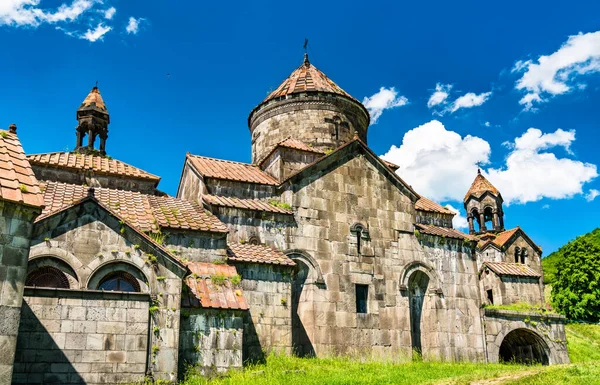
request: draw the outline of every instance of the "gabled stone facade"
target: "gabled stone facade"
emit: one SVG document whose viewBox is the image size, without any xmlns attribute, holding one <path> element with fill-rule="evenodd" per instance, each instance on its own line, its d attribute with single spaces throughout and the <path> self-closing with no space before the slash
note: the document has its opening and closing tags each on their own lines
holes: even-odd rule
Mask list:
<svg viewBox="0 0 600 385">
<path fill-rule="evenodd" d="M 369 115 L 364 107 L 305 59 L 302 65 L 250 114 L 249 127 L 252 133 L 253 164 L 246 164 L 186 154 L 176 199 L 156 190 L 160 178 L 104 155 L 110 117 L 98 89 L 93 90 L 79 109 L 78 152 L 41 154 L 18 158 L 30 169 L 27 182 L 38 195 L 37 205 L 23 204 L 30 197 L 11 180 L 14 195 L 0 197 L 3 219 L 0 273 L 7 268 L 0 310 L 12 314 L 12 327 L 0 333 L 6 347 L 0 367 L 0 384 L 17 383 L 105 384 L 139 380 L 144 377 L 175 381 L 190 367 L 207 374 L 238 368 L 261 359 L 271 350 L 304 356 L 351 354 L 374 358 L 408 359 L 416 352 L 428 359 L 494 362 L 501 360 L 536 361 L 548 364 L 568 362 L 564 340 L 564 317 L 546 317 L 534 327 L 524 320 L 531 315 L 485 309 L 486 304 L 503 305 L 524 301 L 537 305 L 544 304 L 540 248 L 520 229 L 504 230 L 501 195 L 482 174 L 477 176 L 464 201 L 472 227 L 469 235 L 452 228 L 453 212 L 420 195 L 397 175 L 398 167 L 377 157 L 366 144 Z M 100 149 L 93 147 L 97 135 L 102 140 Z M 84 135 L 91 135 L 87 146 L 81 141 Z"/>
</svg>

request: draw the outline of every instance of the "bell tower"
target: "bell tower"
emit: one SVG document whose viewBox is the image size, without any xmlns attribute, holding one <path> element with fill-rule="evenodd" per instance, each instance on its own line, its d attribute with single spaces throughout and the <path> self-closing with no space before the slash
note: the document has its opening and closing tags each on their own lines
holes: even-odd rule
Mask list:
<svg viewBox="0 0 600 385">
<path fill-rule="evenodd" d="M 467 213 L 470 234 L 480 234 L 488 232 L 499 232 L 504 231 L 503 208 L 502 209 L 503 199 L 499 191 L 481 174 L 481 170 L 478 169 L 476 177 L 464 198 L 464 206 Z M 478 223 L 478 229 L 475 228 L 475 223 Z"/>
<path fill-rule="evenodd" d="M 77 119 L 79 123 L 76 129 L 77 140 L 75 152 L 90 154 L 96 153 L 102 155 L 106 155 L 106 140 L 108 137 L 108 126 L 110 119 L 108 111 L 97 86 L 94 86 L 77 111 Z M 98 149 L 95 148 L 95 143 L 97 136 L 100 140 Z M 84 144 L 84 140 L 87 134 L 87 144 Z"/>
</svg>

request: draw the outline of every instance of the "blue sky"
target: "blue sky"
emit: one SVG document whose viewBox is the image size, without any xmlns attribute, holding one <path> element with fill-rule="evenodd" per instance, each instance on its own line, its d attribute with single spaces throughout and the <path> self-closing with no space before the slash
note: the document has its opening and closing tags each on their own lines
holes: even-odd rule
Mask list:
<svg viewBox="0 0 600 385">
<path fill-rule="evenodd" d="M 291 3 L 278 1 L 242 2 L 75 0 L 1 0 L 0 5 L 0 127 L 15 123 L 27 153 L 73 150 L 75 142 L 75 111 L 96 81 L 112 115 L 107 150 L 110 155 L 163 177 L 159 188 L 174 195 L 186 152 L 246 162 L 250 161 L 250 135 L 247 126 L 248 112 L 302 62 L 304 37 L 308 37 L 310 61 L 353 96 L 364 102 L 378 119 L 369 129 L 368 143 L 374 151 L 403 166 L 400 173 L 419 193 L 462 210 L 462 197 L 475 175 L 478 161 L 487 177 L 500 189 L 506 201 L 505 220 L 507 227 L 521 226 L 548 254 L 570 239 L 599 226 L 600 200 L 596 165 L 600 163 L 597 147 L 600 118 L 600 2 L 590 1 L 569 3 L 549 1 L 459 2 L 312 2 Z"/>
</svg>

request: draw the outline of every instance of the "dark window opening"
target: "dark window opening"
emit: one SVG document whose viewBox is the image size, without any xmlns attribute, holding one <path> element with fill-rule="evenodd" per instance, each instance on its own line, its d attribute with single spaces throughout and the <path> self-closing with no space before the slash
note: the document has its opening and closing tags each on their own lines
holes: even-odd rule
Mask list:
<svg viewBox="0 0 600 385">
<path fill-rule="evenodd" d="M 357 248 L 357 253 L 360 254 L 361 252 L 361 246 L 362 230 L 361 228 L 357 228 L 356 234 Z"/>
<path fill-rule="evenodd" d="M 519 263 L 520 249 L 521 248 L 517 247 L 515 249 L 515 263 Z"/>
<path fill-rule="evenodd" d="M 527 254 L 527 249 L 522 249 L 521 254 L 521 263 L 524 264 L 526 263 L 526 259 L 528 252 Z"/>
<path fill-rule="evenodd" d="M 31 272 L 27 277 L 25 283 L 26 286 L 32 286 L 52 288 L 63 288 L 67 289 L 70 288 L 69 282 L 67 277 L 62 271 L 57 268 L 49 266 L 45 266 Z"/>
<path fill-rule="evenodd" d="M 488 304 L 494 304 L 493 297 L 493 290 L 489 289 L 491 290 L 487 290 L 487 294 Z"/>
<path fill-rule="evenodd" d="M 368 285 L 363 285 L 357 284 L 356 287 L 356 312 L 359 313 L 367 313 L 368 290 Z"/>
<path fill-rule="evenodd" d="M 140 287 L 138 282 L 136 278 L 129 273 L 122 271 L 118 271 L 109 274 L 101 280 L 98 286 L 98 290 L 112 291 L 135 292 L 140 292 Z"/>
</svg>

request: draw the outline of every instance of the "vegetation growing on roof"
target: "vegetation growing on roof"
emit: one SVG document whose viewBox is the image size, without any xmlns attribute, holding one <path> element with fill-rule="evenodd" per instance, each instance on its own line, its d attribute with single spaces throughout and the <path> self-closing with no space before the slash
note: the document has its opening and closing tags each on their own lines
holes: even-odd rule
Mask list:
<svg viewBox="0 0 600 385">
<path fill-rule="evenodd" d="M 24 193 L 27 193 L 28 191 L 28 189 L 26 185 L 22 184 L 19 185 L 19 190 Z"/>
<path fill-rule="evenodd" d="M 275 207 L 277 207 L 286 210 L 290 210 L 292 209 L 290 205 L 287 203 L 281 202 L 277 200 L 273 199 L 272 199 L 268 201 L 269 204 Z"/>
</svg>

